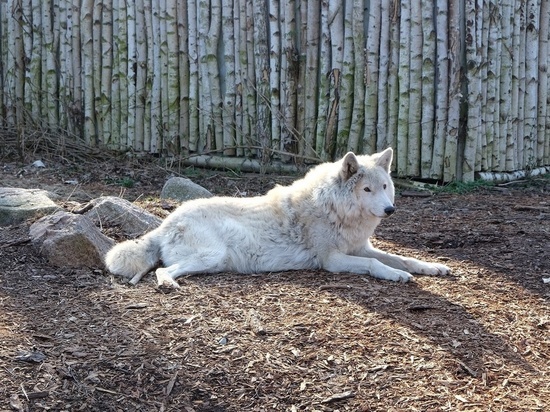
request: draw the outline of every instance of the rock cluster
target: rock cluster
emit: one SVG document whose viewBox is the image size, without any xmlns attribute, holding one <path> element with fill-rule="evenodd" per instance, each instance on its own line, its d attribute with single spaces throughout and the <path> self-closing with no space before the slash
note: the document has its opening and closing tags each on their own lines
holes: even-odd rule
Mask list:
<svg viewBox="0 0 550 412">
<path fill-rule="evenodd" d="M 32 221 L 29 231 L 29 238 L 36 250 L 53 265 L 62 267 L 83 268 L 83 267 L 104 269 L 103 257 L 116 242 L 101 231 L 106 228 L 117 227 L 119 232 L 126 238 L 136 238 L 161 225 L 161 219 L 138 206 L 121 198 L 109 196 L 94 199 L 82 209 L 73 213 L 65 210 L 55 202 L 55 196 L 47 191 L 36 189 L 4 188 L 0 187 L 0 226 L 10 226 Z M 161 198 L 182 201 L 213 196 L 210 192 L 186 178 L 171 178 L 166 183 L 161 194 Z"/>
</svg>

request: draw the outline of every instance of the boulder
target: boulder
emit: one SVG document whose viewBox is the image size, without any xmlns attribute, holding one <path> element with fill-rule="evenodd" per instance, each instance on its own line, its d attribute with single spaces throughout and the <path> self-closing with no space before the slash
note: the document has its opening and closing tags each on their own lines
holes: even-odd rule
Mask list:
<svg viewBox="0 0 550 412">
<path fill-rule="evenodd" d="M 137 206 L 126 200 L 117 197 L 108 196 L 95 199 L 90 202 L 91 209 L 84 214 L 98 226 L 102 227 L 111 226 L 117 226 L 126 237 L 133 238 L 138 237 L 154 229 L 160 225 L 162 220 L 158 217 Z"/>
<path fill-rule="evenodd" d="M 50 197 L 53 195 L 43 190 L 37 189 L 7 188 L 0 188 L 0 226 L 6 226 L 18 224 L 26 220 L 40 217 L 55 212 L 61 208 L 53 202 Z"/>
<path fill-rule="evenodd" d="M 182 202 L 199 198 L 208 198 L 214 195 L 206 189 L 186 178 L 178 177 L 172 177 L 167 181 L 162 189 L 160 196 L 163 199 L 171 199 Z"/>
<path fill-rule="evenodd" d="M 73 214 L 63 211 L 58 211 L 52 215 L 41 218 L 30 226 L 30 235 L 31 241 L 40 254 L 47 258 L 50 263 L 56 266 L 62 267 L 81 268 L 85 267 L 92 268 L 104 268 L 103 258 L 108 250 L 114 245 L 114 241 L 101 233 L 99 229 L 86 216 Z"/>
</svg>

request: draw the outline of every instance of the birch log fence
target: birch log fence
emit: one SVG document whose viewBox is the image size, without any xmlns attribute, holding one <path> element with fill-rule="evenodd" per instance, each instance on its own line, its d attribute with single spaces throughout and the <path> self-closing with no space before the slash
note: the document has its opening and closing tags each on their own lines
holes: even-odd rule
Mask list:
<svg viewBox="0 0 550 412">
<path fill-rule="evenodd" d="M 271 164 L 311 163 L 335 159 L 349 150 L 367 154 L 392 145 L 396 151 L 395 171 L 398 175 L 445 181 L 472 181 L 477 174 L 487 178 L 503 172 L 550 171 L 549 48 L 550 0 L 403 0 L 399 1 L 341 0 L 134 0 L 1 0 L 0 5 L 0 129 L 16 131 L 20 140 L 32 129 L 44 129 L 89 146 L 142 153 L 179 156 L 197 164 L 237 164 L 264 169 Z"/>
</svg>

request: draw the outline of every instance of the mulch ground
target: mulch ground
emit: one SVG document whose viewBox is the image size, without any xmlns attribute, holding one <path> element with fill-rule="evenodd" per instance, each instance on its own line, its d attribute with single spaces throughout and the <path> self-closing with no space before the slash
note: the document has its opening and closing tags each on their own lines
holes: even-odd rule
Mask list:
<svg viewBox="0 0 550 412">
<path fill-rule="evenodd" d="M 447 277 L 416 277 L 413 283 L 401 284 L 348 274 L 332 274 L 322 271 L 299 271 L 248 276 L 229 273 L 183 277 L 180 290 L 157 288 L 152 274 L 132 288 L 101 270 L 56 268 L 39 256 L 28 241 L 28 223 L 0 229 L 0 411 L 321 411 L 545 411 L 550 409 L 550 285 L 542 281 L 550 276 L 550 178 L 540 178 L 502 187 L 486 187 L 467 194 L 438 194 L 428 198 L 396 196 L 397 213 L 380 225 L 374 243 L 385 250 L 447 264 L 454 271 Z M 69 209 L 101 195 L 116 195 L 138 202 L 163 217 L 170 210 L 157 199 L 163 183 L 173 171 L 150 164 L 108 160 L 84 163 L 48 161 L 45 169 L 34 169 L 5 157 L 0 159 L 0 186 L 45 188 L 59 195 L 58 202 Z M 288 183 L 292 178 L 178 169 L 217 195 L 251 195 L 265 192 L 276 183 Z"/>
</svg>

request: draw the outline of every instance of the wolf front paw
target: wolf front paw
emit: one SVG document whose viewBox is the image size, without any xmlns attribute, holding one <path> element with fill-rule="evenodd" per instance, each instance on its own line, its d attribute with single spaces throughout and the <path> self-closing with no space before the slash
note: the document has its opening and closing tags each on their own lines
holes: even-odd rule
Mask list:
<svg viewBox="0 0 550 412">
<path fill-rule="evenodd" d="M 381 276 L 379 276 L 380 278 L 397 282 L 401 282 L 405 283 L 410 281 L 414 278 L 413 277 L 410 273 L 397 269 L 390 269 L 385 273 Z"/>
<path fill-rule="evenodd" d="M 167 286 L 172 287 L 178 289 L 180 288 L 180 285 L 167 273 L 166 269 L 162 268 L 158 268 L 155 273 L 157 278 L 157 283 L 159 287 L 162 286 Z"/>
<path fill-rule="evenodd" d="M 419 262 L 411 272 L 424 275 L 437 276 L 448 275 L 450 272 L 450 268 L 445 265 L 438 263 Z"/>
</svg>

